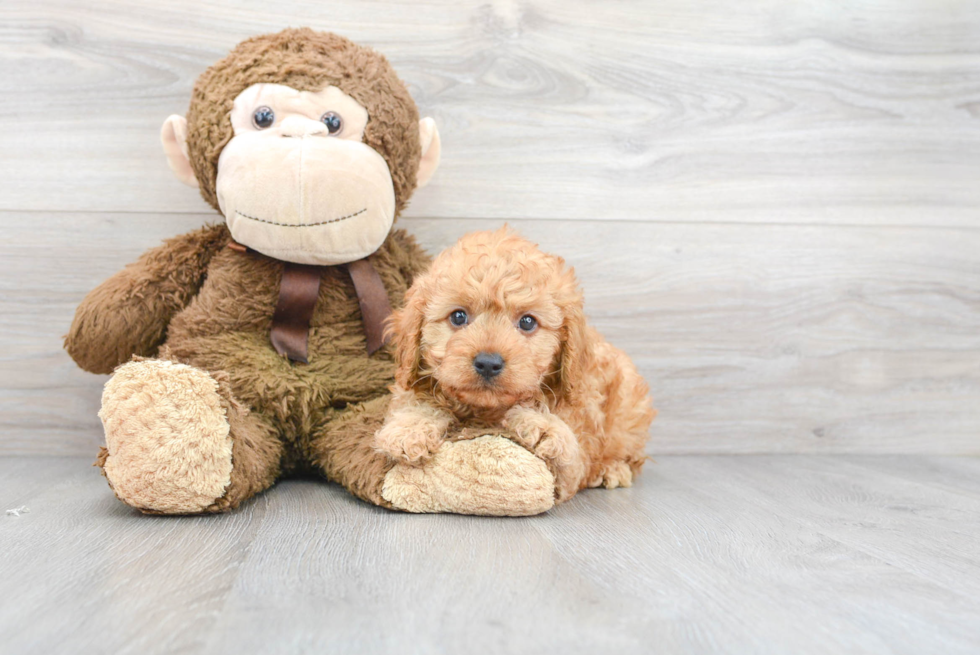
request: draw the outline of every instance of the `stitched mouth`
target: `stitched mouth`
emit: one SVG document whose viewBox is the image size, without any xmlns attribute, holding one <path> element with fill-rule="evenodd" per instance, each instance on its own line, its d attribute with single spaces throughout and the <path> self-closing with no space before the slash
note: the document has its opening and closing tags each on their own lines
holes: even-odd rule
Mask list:
<svg viewBox="0 0 980 655">
<path fill-rule="evenodd" d="M 267 224 L 285 227 L 290 227 L 295 228 L 320 226 L 340 222 L 357 216 L 367 211 L 366 207 L 358 211 L 347 215 L 319 222 L 306 224 L 290 224 L 267 220 L 247 215 L 239 211 L 234 212 L 239 216 L 254 221 Z"/>
</svg>

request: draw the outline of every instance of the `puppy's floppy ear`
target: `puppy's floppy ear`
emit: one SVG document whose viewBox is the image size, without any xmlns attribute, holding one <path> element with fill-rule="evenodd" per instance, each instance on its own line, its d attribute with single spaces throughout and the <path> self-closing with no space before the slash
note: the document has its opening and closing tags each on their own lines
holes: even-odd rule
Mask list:
<svg viewBox="0 0 980 655">
<path fill-rule="evenodd" d="M 411 388 L 419 378 L 421 363 L 421 333 L 424 321 L 424 293 L 417 279 L 415 284 L 407 291 L 403 308 L 392 313 L 386 322 L 386 333 L 391 335 L 395 348 L 395 358 L 397 365 L 395 380 L 400 387 L 407 389 Z"/>
<path fill-rule="evenodd" d="M 582 405 L 582 395 L 586 392 L 594 357 L 593 345 L 589 337 L 585 315 L 582 294 L 571 270 L 564 272 L 559 290 L 556 294 L 556 302 L 563 312 L 562 341 L 559 352 L 558 387 L 558 401 L 563 404 Z"/>
</svg>

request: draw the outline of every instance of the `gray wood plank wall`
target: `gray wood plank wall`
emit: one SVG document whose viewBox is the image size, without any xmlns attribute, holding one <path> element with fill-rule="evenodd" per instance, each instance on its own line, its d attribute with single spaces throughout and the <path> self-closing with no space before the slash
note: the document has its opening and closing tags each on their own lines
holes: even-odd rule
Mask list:
<svg viewBox="0 0 980 655">
<path fill-rule="evenodd" d="M 406 80 L 423 113 L 437 119 L 443 140 L 443 164 L 431 186 L 419 192 L 402 222 L 433 252 L 468 231 L 510 223 L 577 266 L 594 324 L 638 360 L 662 412 L 652 431 L 650 453 L 844 452 L 980 454 L 980 2 L 950 0 L 823 2 L 668 0 L 649 2 L 538 0 L 523 2 L 197 2 L 5 0 L 0 18 L 0 265 L 0 454 L 91 454 L 101 438 L 96 412 L 103 378 L 79 372 L 59 347 L 75 306 L 88 290 L 161 239 L 218 218 L 195 193 L 172 178 L 160 150 L 157 133 L 167 114 L 184 112 L 194 78 L 242 38 L 292 25 L 333 30 L 385 52 Z"/>
</svg>

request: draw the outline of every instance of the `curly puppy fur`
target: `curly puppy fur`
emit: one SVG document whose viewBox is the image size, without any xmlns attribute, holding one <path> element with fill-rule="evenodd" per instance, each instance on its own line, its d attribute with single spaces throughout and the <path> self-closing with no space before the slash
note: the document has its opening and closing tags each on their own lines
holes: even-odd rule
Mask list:
<svg viewBox="0 0 980 655">
<path fill-rule="evenodd" d="M 505 427 L 515 432 L 520 443 L 546 461 L 556 478 L 556 500 L 565 501 L 581 488 L 629 486 L 644 463 L 648 429 L 655 415 L 647 386 L 628 357 L 586 324 L 582 294 L 573 272 L 560 257 L 549 255 L 505 227 L 498 231 L 469 234 L 437 258 L 428 272 L 418 277 L 406 295 L 406 306 L 391 317 L 388 325 L 396 346 L 396 383 L 385 424 L 375 437 L 375 447 L 397 461 L 417 464 L 425 461 L 457 426 Z M 498 353 L 504 361 L 500 373 L 488 379 L 478 373 L 473 360 L 479 353 Z M 467 323 L 457 327 L 448 318 L 460 309 L 466 313 Z M 530 315 L 536 324 L 531 330 L 521 329 L 519 320 Z"/>
</svg>

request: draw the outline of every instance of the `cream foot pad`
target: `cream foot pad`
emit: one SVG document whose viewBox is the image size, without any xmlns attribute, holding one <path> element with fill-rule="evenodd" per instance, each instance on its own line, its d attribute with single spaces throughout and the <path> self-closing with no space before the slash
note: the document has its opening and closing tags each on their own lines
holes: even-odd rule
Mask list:
<svg viewBox="0 0 980 655">
<path fill-rule="evenodd" d="M 522 516 L 538 514 L 549 510 L 554 504 L 554 478 L 543 461 L 512 441 L 501 436 L 487 435 L 471 440 L 445 443 L 423 467 L 398 465 L 387 474 L 381 495 L 397 509 L 419 513 L 453 513 L 495 516 Z"/>
<path fill-rule="evenodd" d="M 126 503 L 140 509 L 166 513 L 192 513 L 201 511 L 223 495 L 229 483 L 232 469 L 232 439 L 215 380 L 206 372 L 192 367 L 161 360 L 146 360 L 129 363 L 119 368 L 105 386 L 100 414 L 104 426 L 108 456 L 104 465 L 105 474 L 117 496 Z"/>
</svg>

